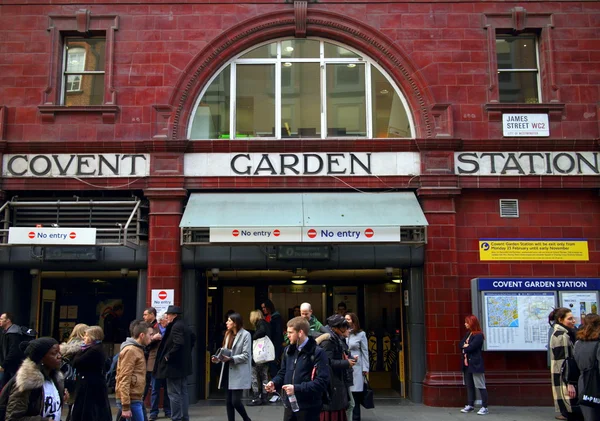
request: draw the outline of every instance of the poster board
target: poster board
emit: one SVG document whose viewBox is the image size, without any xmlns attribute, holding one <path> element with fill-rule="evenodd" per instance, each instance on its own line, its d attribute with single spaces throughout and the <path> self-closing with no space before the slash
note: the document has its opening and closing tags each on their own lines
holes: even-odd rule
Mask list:
<svg viewBox="0 0 600 421">
<path fill-rule="evenodd" d="M 556 293 L 552 291 L 506 291 L 502 292 L 490 291 L 481 291 L 482 311 L 482 328 L 485 335 L 484 350 L 495 351 L 546 351 L 548 344 L 548 315 L 556 305 Z"/>
<path fill-rule="evenodd" d="M 561 308 L 562 307 L 570 308 L 576 320 L 576 327 L 580 326 L 582 322 L 581 321 L 584 316 L 591 313 L 598 314 L 598 291 L 564 291 L 559 293 L 559 300 Z"/>
</svg>

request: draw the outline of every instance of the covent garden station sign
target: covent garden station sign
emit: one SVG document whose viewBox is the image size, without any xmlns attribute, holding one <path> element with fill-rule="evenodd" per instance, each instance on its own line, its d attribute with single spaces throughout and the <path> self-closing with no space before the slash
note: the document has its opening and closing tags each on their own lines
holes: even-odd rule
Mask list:
<svg viewBox="0 0 600 421">
<path fill-rule="evenodd" d="M 421 174 L 421 157 L 419 152 L 322 152 L 306 153 L 190 153 L 184 155 L 184 175 L 190 177 L 291 176 L 412 176 Z M 460 176 L 505 176 L 600 175 L 600 152 L 454 152 L 454 173 Z M 7 154 L 3 156 L 2 177 L 145 177 L 150 175 L 150 154 L 108 154 Z"/>
</svg>

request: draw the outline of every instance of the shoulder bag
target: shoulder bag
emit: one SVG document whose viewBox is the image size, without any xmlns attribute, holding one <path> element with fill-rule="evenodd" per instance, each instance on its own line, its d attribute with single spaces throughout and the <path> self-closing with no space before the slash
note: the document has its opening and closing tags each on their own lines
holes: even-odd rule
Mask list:
<svg viewBox="0 0 600 421">
<path fill-rule="evenodd" d="M 275 351 L 274 346 L 272 342 L 268 336 L 263 337 L 253 341 L 253 351 L 252 355 L 253 359 L 256 364 L 262 364 L 276 360 L 275 359 Z"/>
<path fill-rule="evenodd" d="M 364 408 L 368 409 L 372 409 L 375 407 L 374 402 L 374 394 L 373 389 L 372 389 L 366 376 L 363 376 L 364 385 L 363 392 L 362 400 L 361 404 Z"/>
</svg>

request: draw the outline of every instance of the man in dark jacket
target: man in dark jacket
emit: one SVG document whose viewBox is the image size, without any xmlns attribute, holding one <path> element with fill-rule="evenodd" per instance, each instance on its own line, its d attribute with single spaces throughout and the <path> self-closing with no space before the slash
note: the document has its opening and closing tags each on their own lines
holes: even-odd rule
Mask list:
<svg viewBox="0 0 600 421">
<path fill-rule="evenodd" d="M 0 327 L 4 333 L 1 335 L 0 358 L 0 369 L 3 373 L 1 384 L 2 388 L 16 373 L 24 358 L 24 354 L 19 347 L 20 342 L 23 340 L 21 330 L 18 325 L 13 324 L 13 318 L 12 314 L 7 312 L 2 314 L 0 317 Z"/>
<path fill-rule="evenodd" d="M 187 383 L 187 376 L 192 374 L 192 362 L 191 353 L 196 337 L 181 317 L 182 311 L 179 306 L 169 306 L 166 312 L 169 323 L 158 349 L 154 371 L 154 377 L 158 379 L 166 379 L 169 398 L 171 405 L 171 416 L 173 421 L 189 421 L 188 407 L 189 403 L 189 397 Z"/>
<path fill-rule="evenodd" d="M 293 412 L 288 404 L 284 411 L 283 421 L 318 421 L 320 416 L 321 408 L 323 402 L 322 397 L 327 389 L 329 381 L 329 369 L 326 355 L 323 349 L 319 348 L 313 338 L 308 336 L 309 330 L 309 323 L 303 317 L 297 317 L 290 320 L 287 324 L 287 334 L 291 344 L 284 351 L 281 368 L 272 381 L 267 384 L 265 388 L 267 392 L 273 392 L 277 389 L 282 389 L 281 393 L 285 393 L 289 396 L 295 395 L 300 409 L 298 412 Z"/>
<path fill-rule="evenodd" d="M 270 324 L 270 332 L 269 337 L 274 345 L 275 353 L 275 361 L 269 363 L 269 370 L 272 378 L 276 375 L 281 358 L 283 346 L 283 335 L 282 318 L 279 312 L 275 308 L 274 304 L 271 300 L 267 299 L 260 305 L 265 319 Z"/>
</svg>

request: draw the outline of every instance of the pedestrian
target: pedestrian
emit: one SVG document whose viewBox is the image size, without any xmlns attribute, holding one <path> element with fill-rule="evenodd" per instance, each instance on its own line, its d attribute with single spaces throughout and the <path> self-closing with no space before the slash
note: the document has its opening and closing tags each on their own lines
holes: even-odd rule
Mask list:
<svg viewBox="0 0 600 421">
<path fill-rule="evenodd" d="M 284 394 L 286 403 L 283 417 L 283 421 L 319 421 L 321 409 L 323 402 L 323 397 L 327 390 L 330 378 L 327 355 L 323 349 L 318 346 L 314 338 L 309 336 L 309 323 L 304 317 L 296 317 L 287 322 L 287 335 L 291 344 L 284 350 L 281 368 L 275 377 L 264 387 L 269 394 L 281 389 Z M 293 411 L 288 401 L 292 395 L 295 399 L 299 408 L 298 412 Z"/>
<path fill-rule="evenodd" d="M 5 417 L 6 421 L 29 420 L 61 420 L 62 403 L 66 398 L 60 370 L 61 362 L 61 356 L 58 341 L 48 337 L 43 337 L 31 341 L 24 346 L 22 351 L 26 357 L 14 377 L 7 385 L 9 395 L 7 403 Z"/>
<path fill-rule="evenodd" d="M 192 361 L 191 354 L 196 338 L 182 317 L 181 307 L 172 305 L 166 309 L 168 324 L 158 349 L 154 372 L 154 376 L 159 379 L 166 379 L 171 408 L 172 421 L 189 421 L 189 395 L 186 377 L 192 374 Z"/>
<path fill-rule="evenodd" d="M 74 402 L 71 421 L 111 421 L 112 416 L 108 396 L 108 391 L 103 371 L 107 357 L 103 349 L 102 343 L 104 336 L 101 326 L 90 326 L 85 331 L 83 343 L 79 352 L 74 356 L 72 364 L 77 373 Z"/>
<path fill-rule="evenodd" d="M 369 377 L 369 366 L 368 343 L 366 333 L 361 329 L 358 317 L 355 313 L 346 313 L 345 318 L 349 325 L 350 334 L 347 340 L 350 355 L 354 357 L 358 356 L 357 364 L 353 366 L 353 385 L 349 388 L 354 401 L 354 407 L 352 413 L 347 413 L 348 420 L 356 421 L 360 421 L 361 417 L 360 404 L 362 401 L 362 397 L 364 390 L 364 379 Z"/>
<path fill-rule="evenodd" d="M 345 302 L 341 301 L 343 302 L 338 303 L 337 310 L 337 314 L 338 314 L 344 317 L 345 316 L 347 312 L 347 308 Z"/>
<path fill-rule="evenodd" d="M 274 377 L 277 373 L 281 359 L 283 348 L 283 333 L 282 318 L 279 312 L 275 308 L 274 304 L 271 300 L 267 299 L 261 303 L 261 309 L 266 320 L 270 326 L 270 338 L 274 346 L 275 352 L 275 360 L 269 363 L 269 370 L 271 377 Z"/>
<path fill-rule="evenodd" d="M 321 329 L 323 326 L 321 322 L 314 316 L 311 304 L 306 302 L 301 304 L 300 310 L 301 312 L 301 316 L 305 318 L 309 322 L 310 330 L 309 334 L 315 336 L 319 336 L 321 333 Z"/>
<path fill-rule="evenodd" d="M 293 317 L 299 317 L 301 316 L 300 307 L 299 305 L 295 305 L 293 308 Z"/>
<path fill-rule="evenodd" d="M 164 391 L 163 396 L 163 410 L 166 418 L 171 418 L 171 412 L 170 401 L 168 395 L 168 390 L 165 379 L 158 379 L 152 372 L 151 374 L 151 406 L 149 420 L 154 421 L 159 417 L 160 393 L 161 387 Z M 152 371 L 153 372 L 156 365 L 156 357 L 160 343 L 164 335 L 168 322 L 165 312 L 158 315 L 158 320 L 156 326 L 157 333 L 152 337 L 152 341 L 150 345 L 150 351 L 148 361 L 148 369 L 150 369 L 152 351 L 154 351 L 154 361 L 152 361 Z M 157 347 L 153 349 L 155 345 Z"/>
<path fill-rule="evenodd" d="M 481 408 L 477 412 L 478 415 L 487 415 L 489 411 L 488 408 L 488 395 L 485 382 L 484 367 L 482 352 L 483 344 L 485 339 L 479 321 L 475 315 L 470 315 L 465 318 L 464 326 L 467 332 L 460 342 L 459 349 L 461 352 L 461 359 L 463 378 L 463 383 L 466 387 L 467 391 L 467 404 L 460 412 L 465 413 L 474 412 L 475 394 L 475 389 L 479 390 L 481 396 L 482 404 Z"/>
<path fill-rule="evenodd" d="M 15 375 L 25 357 L 19 346 L 22 341 L 21 327 L 13 323 L 14 317 L 10 312 L 5 312 L 0 317 L 0 327 L 2 331 L 0 346 L 0 372 L 2 372 L 2 377 L 0 389 Z"/>
<path fill-rule="evenodd" d="M 268 370 L 269 372 L 269 363 L 262 363 L 258 364 L 253 361 L 252 364 L 252 386 L 253 398 L 248 405 L 253 406 L 267 404 L 267 394 L 263 388 L 263 384 L 267 383 L 269 379 Z M 266 337 L 270 337 L 270 326 L 263 317 L 263 313 L 259 310 L 255 310 L 250 313 L 250 323 L 254 326 L 255 331 L 252 337 L 253 341 Z"/>
<path fill-rule="evenodd" d="M 251 363 L 252 345 L 252 341 L 250 333 L 243 328 L 243 318 L 237 313 L 231 313 L 226 322 L 227 331 L 222 345 L 222 349 L 226 349 L 231 351 L 230 356 L 221 356 L 220 360 L 213 356 L 211 360 L 214 363 L 222 363 L 219 381 L 219 389 L 226 389 L 226 408 L 228 421 L 235 421 L 235 411 L 238 412 L 244 421 L 251 421 L 242 402 L 243 390 L 251 389 L 252 373 Z"/>
<path fill-rule="evenodd" d="M 85 335 L 85 331 L 90 327 L 87 324 L 81 323 L 80 324 L 76 324 L 66 342 L 60 344 L 60 352 L 63 359 L 72 360 L 76 353 L 80 351 L 83 344 L 83 339 Z"/>
<path fill-rule="evenodd" d="M 552 363 L 552 352 L 550 344 L 550 341 L 554 332 L 554 326 L 555 322 L 554 317 L 555 310 L 553 309 L 550 313 L 548 319 L 549 329 L 548 327 L 547 348 L 547 365 L 549 369 L 551 369 Z M 560 412 L 557 401 L 554 386 L 552 389 L 553 395 L 553 399 L 555 410 L 555 419 L 560 420 L 567 420 Z"/>
<path fill-rule="evenodd" d="M 582 328 L 580 328 L 576 335 L 578 339 L 574 346 L 574 357 L 580 372 L 578 383 L 579 398 L 581 399 L 584 388 L 584 371 L 593 369 L 596 362 L 596 370 L 600 365 L 600 316 L 596 314 L 591 313 L 585 316 L 585 322 Z M 600 421 L 600 408 L 583 405 L 579 405 L 585 421 Z M 596 390 L 600 390 L 600 384 L 598 384 Z"/>
<path fill-rule="evenodd" d="M 570 377 L 566 383 L 561 374 L 561 372 L 566 359 L 568 367 L 570 361 L 573 361 L 574 344 L 576 340 L 575 323 L 575 318 L 570 308 L 561 307 L 554 310 L 554 332 L 551 338 L 550 343 L 552 362 L 551 368 L 553 392 L 554 398 L 560 410 L 561 415 L 568 420 L 578 420 L 582 419 L 581 411 L 577 402 L 577 395 L 576 390 L 577 378 Z M 572 373 L 576 370 L 570 369 L 566 369 L 567 373 Z"/>
<path fill-rule="evenodd" d="M 117 405 L 121 411 L 121 417 L 129 419 L 133 421 L 143 421 L 145 417 L 145 410 L 143 401 L 143 397 L 146 386 L 146 371 L 147 365 L 145 355 L 145 348 L 150 344 L 152 336 L 154 332 L 147 322 L 140 320 L 136 320 L 131 324 L 130 329 L 132 336 L 127 338 L 121 345 L 117 367 L 115 395 Z"/>
<path fill-rule="evenodd" d="M 323 405 L 322 411 L 320 417 L 321 421 L 347 421 L 347 410 L 350 404 L 350 394 L 349 390 L 353 380 L 353 368 L 357 362 L 355 359 L 349 357 L 346 339 L 348 335 L 349 325 L 344 317 L 336 313 L 327 319 L 327 324 L 321 331 L 325 333 L 315 340 L 325 351 L 328 357 L 330 374 L 329 390 L 329 402 Z"/>
</svg>

